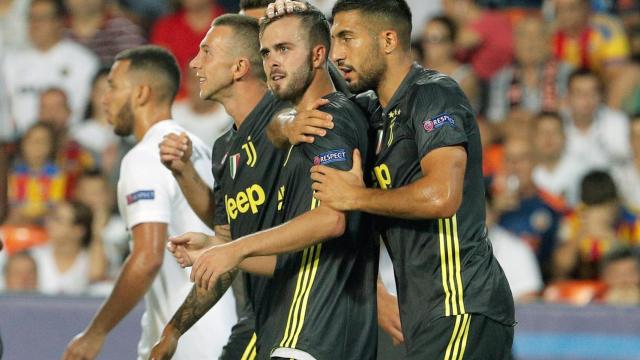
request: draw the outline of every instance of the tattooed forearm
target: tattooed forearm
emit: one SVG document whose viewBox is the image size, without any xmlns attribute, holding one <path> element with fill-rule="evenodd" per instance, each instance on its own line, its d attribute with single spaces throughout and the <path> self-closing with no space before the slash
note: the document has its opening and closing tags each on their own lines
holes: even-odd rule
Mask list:
<svg viewBox="0 0 640 360">
<path fill-rule="evenodd" d="M 188 330 L 217 303 L 231 285 L 238 272 L 237 267 L 220 276 L 212 291 L 208 291 L 195 285 L 179 309 L 178 309 L 169 323 L 169 325 L 173 327 L 182 335 Z"/>
</svg>

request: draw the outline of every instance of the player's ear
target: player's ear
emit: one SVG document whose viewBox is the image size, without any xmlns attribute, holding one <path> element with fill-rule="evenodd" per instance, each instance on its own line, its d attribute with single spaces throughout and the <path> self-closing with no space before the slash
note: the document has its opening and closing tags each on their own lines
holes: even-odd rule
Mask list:
<svg viewBox="0 0 640 360">
<path fill-rule="evenodd" d="M 134 88 L 133 97 L 134 104 L 138 106 L 143 106 L 149 102 L 151 96 L 152 90 L 149 84 L 140 84 Z"/>
<path fill-rule="evenodd" d="M 327 48 L 323 45 L 319 45 L 321 44 L 315 46 L 312 50 L 312 64 L 313 68 L 317 68 L 321 66 L 326 62 L 327 58 Z"/>
<path fill-rule="evenodd" d="M 237 81 L 241 79 L 247 75 L 251 70 L 251 64 L 249 60 L 250 59 L 243 58 L 239 58 L 236 62 L 233 67 L 233 77 L 235 81 Z"/>
<path fill-rule="evenodd" d="M 393 52 L 399 45 L 398 37 L 397 32 L 390 30 L 386 30 L 382 32 L 378 38 L 380 43 L 379 46 L 383 50 L 385 54 L 389 54 Z"/>
</svg>

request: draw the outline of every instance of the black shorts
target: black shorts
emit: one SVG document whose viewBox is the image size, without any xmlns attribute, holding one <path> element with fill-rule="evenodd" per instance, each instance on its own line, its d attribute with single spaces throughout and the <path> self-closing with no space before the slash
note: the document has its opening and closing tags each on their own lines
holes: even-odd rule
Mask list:
<svg viewBox="0 0 640 360">
<path fill-rule="evenodd" d="M 408 350 L 406 359 L 422 360 L 426 359 L 443 360 L 512 360 L 512 347 L 514 332 L 513 326 L 500 323 L 480 314 L 464 314 L 460 315 L 438 318 L 426 324 L 426 329 L 422 329 L 421 334 Z"/>
</svg>

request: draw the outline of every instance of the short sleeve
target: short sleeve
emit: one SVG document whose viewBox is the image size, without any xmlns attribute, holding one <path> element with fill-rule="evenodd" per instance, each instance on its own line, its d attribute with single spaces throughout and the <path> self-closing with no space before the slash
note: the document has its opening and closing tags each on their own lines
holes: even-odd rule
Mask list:
<svg viewBox="0 0 640 360">
<path fill-rule="evenodd" d="M 328 131 L 325 137 L 316 137 L 314 143 L 302 145 L 304 153 L 311 165 L 323 165 L 342 170 L 351 170 L 353 159 L 353 151 L 359 146 L 357 130 L 349 123 L 356 120 L 348 118 L 348 113 L 332 113 L 334 120 L 334 128 Z M 361 153 L 364 150 L 360 149 Z"/>
<path fill-rule="evenodd" d="M 420 158 L 424 157 L 433 150 L 442 147 L 467 144 L 468 139 L 464 129 L 465 121 L 474 116 L 472 108 L 459 86 L 451 79 L 444 79 L 437 82 L 420 85 L 411 96 L 411 127 L 414 132 Z"/>
<path fill-rule="evenodd" d="M 131 229 L 135 226 L 141 223 L 170 223 L 171 207 L 171 184 L 173 180 L 172 176 L 169 171 L 163 168 L 158 158 L 150 155 L 146 156 L 139 154 L 134 154 L 138 156 L 127 159 L 127 163 L 123 167 L 123 173 L 121 173 L 122 184 L 121 191 L 122 189 L 123 204 L 126 208 L 126 215 L 125 219 L 127 227 Z"/>
</svg>

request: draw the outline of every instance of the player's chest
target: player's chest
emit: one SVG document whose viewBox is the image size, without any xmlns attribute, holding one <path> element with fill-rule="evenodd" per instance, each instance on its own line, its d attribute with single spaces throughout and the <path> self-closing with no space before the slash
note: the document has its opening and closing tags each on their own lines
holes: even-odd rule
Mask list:
<svg viewBox="0 0 640 360">
<path fill-rule="evenodd" d="M 382 189 L 389 189 L 399 187 L 410 183 L 421 173 L 417 147 L 413 132 L 410 126 L 409 112 L 399 106 L 387 112 L 379 112 L 373 115 L 374 123 L 377 123 L 374 142 L 375 150 L 375 160 L 373 170 L 374 185 Z"/>
</svg>

